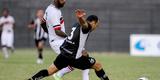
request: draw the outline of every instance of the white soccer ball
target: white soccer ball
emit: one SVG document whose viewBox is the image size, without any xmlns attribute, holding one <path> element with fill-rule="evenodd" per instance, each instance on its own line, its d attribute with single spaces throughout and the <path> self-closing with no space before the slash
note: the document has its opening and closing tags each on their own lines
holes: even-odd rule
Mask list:
<svg viewBox="0 0 160 80">
<path fill-rule="evenodd" d="M 137 80 L 150 80 L 146 77 L 142 77 Z"/>
</svg>

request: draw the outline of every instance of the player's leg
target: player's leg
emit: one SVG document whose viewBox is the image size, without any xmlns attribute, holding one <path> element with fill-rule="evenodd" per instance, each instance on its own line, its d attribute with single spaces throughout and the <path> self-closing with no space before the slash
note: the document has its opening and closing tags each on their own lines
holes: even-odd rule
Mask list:
<svg viewBox="0 0 160 80">
<path fill-rule="evenodd" d="M 82 70 L 82 80 L 89 80 L 89 69 L 84 69 L 86 70 Z M 88 52 L 84 49 L 82 52 L 82 55 L 85 56 L 89 56 Z"/>
<path fill-rule="evenodd" d="M 83 56 L 78 59 L 72 64 L 70 65 L 76 68 L 84 70 L 85 69 L 93 68 L 95 71 L 97 76 L 102 80 L 109 80 L 108 76 L 106 75 L 100 63 L 97 62 L 94 58 L 85 56 Z"/>
<path fill-rule="evenodd" d="M 84 69 L 86 70 L 82 70 L 82 80 L 89 80 L 89 69 Z"/>
<path fill-rule="evenodd" d="M 2 47 L 2 51 L 4 55 L 4 56 L 6 59 L 9 58 L 9 55 L 7 47 L 4 45 Z"/>
<path fill-rule="evenodd" d="M 43 62 L 43 50 L 44 42 L 45 41 L 41 40 L 39 41 L 38 42 L 37 50 L 38 52 L 38 62 L 36 63 L 42 64 Z"/>
<path fill-rule="evenodd" d="M 42 55 L 43 49 L 43 44 L 44 44 L 42 40 L 39 40 L 35 39 L 35 43 L 37 50 L 37 56 L 38 54 L 37 58 L 37 62 L 38 64 L 42 64 L 43 62 L 43 53 Z"/>
<path fill-rule="evenodd" d="M 62 80 L 62 77 L 66 74 L 72 71 L 73 70 L 75 70 L 73 68 L 68 66 L 69 67 L 64 68 L 60 70 L 56 73 L 53 75 L 53 76 L 55 80 Z M 60 54 L 60 47 L 64 41 L 65 40 L 58 40 L 56 41 L 50 42 L 50 45 L 54 52 L 58 55 Z"/>
<path fill-rule="evenodd" d="M 9 56 L 7 45 L 8 40 L 7 37 L 8 37 L 7 33 L 3 32 L 2 31 L 1 39 L 2 51 L 3 53 L 5 58 L 8 58 Z"/>
<path fill-rule="evenodd" d="M 65 74 L 69 73 L 74 70 L 74 68 L 70 66 L 69 66 L 67 67 L 66 67 L 60 70 L 52 76 L 56 79 L 54 80 L 63 80 L 61 79 Z"/>
<path fill-rule="evenodd" d="M 54 64 L 50 65 L 48 69 L 44 69 L 39 71 L 39 72 L 34 75 L 29 79 L 27 80 L 39 80 L 43 78 L 51 75 L 55 73 L 59 70 L 67 66 L 68 65 L 68 61 L 67 63 L 68 59 L 61 55 L 58 55 L 54 62 Z"/>
<path fill-rule="evenodd" d="M 14 44 L 13 46 L 14 42 L 14 35 L 15 34 L 11 33 L 8 35 L 8 39 L 7 46 L 11 53 L 15 52 L 14 51 Z"/>
<path fill-rule="evenodd" d="M 109 80 L 109 79 L 102 67 L 101 63 L 100 63 L 96 61 L 94 65 L 92 67 L 95 71 L 96 75 L 102 80 Z"/>
<path fill-rule="evenodd" d="M 30 78 L 27 80 L 39 80 L 43 78 L 51 75 L 58 71 L 57 67 L 53 64 L 51 65 L 50 65 L 48 69 L 43 69 L 41 70 Z"/>
</svg>

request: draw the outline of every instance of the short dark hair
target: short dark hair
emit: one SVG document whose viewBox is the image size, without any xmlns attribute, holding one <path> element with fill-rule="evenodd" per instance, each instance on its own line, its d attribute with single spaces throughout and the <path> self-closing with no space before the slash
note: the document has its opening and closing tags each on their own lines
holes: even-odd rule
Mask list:
<svg viewBox="0 0 160 80">
<path fill-rule="evenodd" d="M 88 16 L 86 20 L 90 22 L 93 21 L 97 22 L 98 21 L 98 17 L 95 15 L 91 15 L 89 16 Z"/>
<path fill-rule="evenodd" d="M 9 13 L 9 12 L 8 8 L 3 8 L 2 12 L 4 12 L 5 11 Z"/>
</svg>

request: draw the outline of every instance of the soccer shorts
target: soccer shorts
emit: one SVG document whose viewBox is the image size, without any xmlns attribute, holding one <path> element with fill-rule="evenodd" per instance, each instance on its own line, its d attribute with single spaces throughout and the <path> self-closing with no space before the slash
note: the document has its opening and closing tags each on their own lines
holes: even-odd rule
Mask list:
<svg viewBox="0 0 160 80">
<path fill-rule="evenodd" d="M 53 49 L 56 54 L 60 54 L 60 46 L 63 44 L 64 40 L 65 39 L 60 39 L 62 40 L 58 40 L 50 41 L 50 45 L 52 49 L 52 51 Z"/>
<path fill-rule="evenodd" d="M 82 70 L 89 69 L 95 64 L 96 60 L 94 58 L 86 56 L 81 56 L 81 57 L 77 59 L 69 58 L 61 54 L 59 55 L 58 55 L 54 62 L 54 65 L 60 70 L 63 68 L 67 67 L 69 64 L 69 66 L 77 68 Z"/>
<path fill-rule="evenodd" d="M 1 44 L 2 46 L 13 47 L 14 35 L 14 33 L 12 32 L 3 31 L 1 35 Z"/>
</svg>

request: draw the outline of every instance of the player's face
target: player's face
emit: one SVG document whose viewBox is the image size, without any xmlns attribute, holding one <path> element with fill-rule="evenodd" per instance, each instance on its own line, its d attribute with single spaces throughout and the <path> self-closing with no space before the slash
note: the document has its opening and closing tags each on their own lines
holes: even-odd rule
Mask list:
<svg viewBox="0 0 160 80">
<path fill-rule="evenodd" d="M 42 18 L 44 14 L 44 11 L 42 10 L 38 10 L 36 15 L 37 15 L 38 18 Z"/>
<path fill-rule="evenodd" d="M 62 8 L 65 4 L 65 0 L 55 0 L 56 3 L 58 8 Z"/>
<path fill-rule="evenodd" d="M 99 21 L 95 22 L 97 21 L 94 21 L 90 22 L 90 23 L 92 27 L 92 30 L 94 30 L 98 27 L 99 23 Z"/>
<path fill-rule="evenodd" d="M 3 16 L 7 17 L 9 14 L 7 10 L 4 10 L 3 12 Z"/>
</svg>

